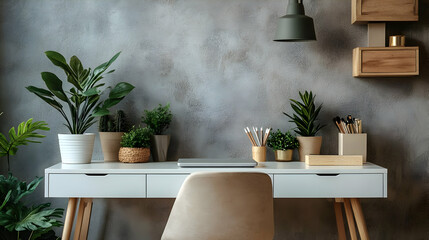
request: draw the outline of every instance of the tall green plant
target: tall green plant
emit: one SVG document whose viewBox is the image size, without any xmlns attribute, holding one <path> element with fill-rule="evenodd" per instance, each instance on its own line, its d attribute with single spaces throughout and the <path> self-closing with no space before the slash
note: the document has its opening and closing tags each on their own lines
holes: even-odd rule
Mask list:
<svg viewBox="0 0 429 240">
<path fill-rule="evenodd" d="M 8 165 L 8 171 L 10 171 L 10 156 L 15 155 L 18 150 L 18 146 L 22 145 L 26 145 L 29 143 L 40 143 L 32 139 L 39 138 L 44 138 L 45 136 L 36 132 L 40 130 L 46 131 L 51 130 L 47 127 L 47 123 L 43 121 L 39 121 L 33 122 L 33 118 L 31 118 L 25 122 L 20 123 L 16 131 L 14 127 L 11 128 L 8 133 L 9 137 L 9 141 L 1 132 L 0 135 L 0 157 L 6 156 Z"/>
<path fill-rule="evenodd" d="M 324 127 L 324 125 L 317 124 L 318 119 L 318 115 L 322 107 L 322 104 L 316 108 L 315 103 L 315 95 L 311 92 L 306 91 L 303 95 L 300 91 L 299 94 L 302 102 L 292 99 L 290 99 L 291 103 L 290 104 L 294 112 L 292 115 L 283 112 L 286 116 L 290 118 L 290 122 L 295 123 L 297 128 L 298 129 L 293 130 L 298 134 L 302 136 L 315 136 L 320 129 Z"/>
<path fill-rule="evenodd" d="M 144 114 L 146 115 L 142 117 L 142 122 L 146 124 L 149 128 L 153 130 L 155 135 L 161 135 L 169 126 L 172 120 L 173 115 L 172 114 L 170 110 L 170 104 L 163 106 L 160 103 L 159 106 L 150 111 L 145 109 Z"/>
<path fill-rule="evenodd" d="M 28 86 L 27 89 L 36 95 L 55 109 L 61 114 L 66 121 L 65 125 L 72 134 L 83 134 L 91 126 L 96 122 L 94 120 L 96 116 L 103 116 L 109 114 L 109 108 L 119 103 L 127 94 L 131 92 L 134 86 L 128 83 L 122 82 L 118 83 L 114 88 L 101 89 L 106 84 L 100 82 L 106 74 L 114 73 L 114 70 L 104 73 L 119 56 L 120 52 L 115 55 L 108 61 L 100 65 L 93 70 L 84 68 L 81 62 L 76 56 L 72 56 L 68 64 L 63 55 L 54 51 L 48 51 L 44 53 L 52 63 L 62 69 L 65 73 L 67 80 L 72 86 L 69 91 L 63 90 L 63 81 L 59 79 L 56 75 L 50 72 L 42 72 L 41 76 L 47 88 L 47 89 L 40 88 L 33 86 Z M 105 90 L 111 89 L 106 100 L 101 100 L 101 96 Z M 60 101 L 64 102 L 69 107 L 69 114 L 66 114 Z"/>
</svg>

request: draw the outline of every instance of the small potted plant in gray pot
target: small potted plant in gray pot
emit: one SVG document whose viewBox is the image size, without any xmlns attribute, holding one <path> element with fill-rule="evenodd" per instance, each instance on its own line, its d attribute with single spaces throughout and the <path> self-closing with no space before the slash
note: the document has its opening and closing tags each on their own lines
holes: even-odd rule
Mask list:
<svg viewBox="0 0 429 240">
<path fill-rule="evenodd" d="M 293 150 L 299 147 L 299 143 L 296 137 L 294 136 L 289 132 L 283 133 L 278 129 L 275 133 L 271 134 L 267 142 L 268 147 L 272 148 L 274 150 L 275 156 L 275 160 L 278 161 L 290 161 L 292 160 Z"/>
<path fill-rule="evenodd" d="M 315 95 L 311 92 L 306 91 L 303 95 L 300 91 L 299 94 L 302 102 L 292 99 L 290 99 L 291 103 L 290 104 L 294 112 L 292 115 L 285 113 L 284 114 L 291 119 L 289 122 L 295 123 L 296 127 L 295 132 L 300 135 L 297 138 L 299 142 L 299 153 L 300 161 L 305 161 L 305 156 L 315 154 L 315 155 L 320 154 L 320 152 L 322 141 L 322 137 L 316 135 L 320 129 L 325 126 L 318 124 L 318 115 L 323 105 L 315 106 Z"/>
<path fill-rule="evenodd" d="M 124 112 L 122 110 L 118 110 L 115 116 L 107 115 L 100 117 L 99 128 L 100 141 L 105 162 L 117 162 L 118 158 L 119 150 L 121 146 L 120 142 L 124 133 L 128 131 L 128 125 L 126 121 L 126 117 Z"/>
<path fill-rule="evenodd" d="M 170 110 L 170 104 L 163 106 L 160 103 L 159 106 L 151 111 L 145 110 L 145 114 L 142 118 L 142 122 L 146 124 L 148 128 L 152 129 L 154 133 L 153 140 L 153 160 L 156 161 L 162 162 L 167 160 L 167 154 L 170 141 L 170 135 L 162 135 L 169 126 L 172 120 L 172 114 Z"/>
<path fill-rule="evenodd" d="M 153 134 L 152 130 L 146 127 L 144 128 L 139 127 L 137 128 L 133 127 L 129 132 L 125 133 L 122 137 L 121 143 L 121 147 L 119 151 L 119 161 L 126 163 L 139 163 L 148 162 L 150 157 L 150 153 L 151 139 Z"/>
<path fill-rule="evenodd" d="M 66 81 L 61 80 L 54 73 L 48 72 L 42 72 L 41 76 L 46 86 L 46 89 L 28 85 L 27 90 L 33 93 L 60 113 L 65 121 L 64 125 L 68 128 L 70 134 L 58 134 L 61 158 L 63 163 L 73 163 L 77 164 L 90 163 L 92 156 L 95 137 L 95 133 L 85 133 L 95 122 L 95 117 L 101 116 L 109 114 L 109 108 L 119 103 L 135 87 L 130 84 L 123 82 L 116 84 L 113 88 L 109 87 L 104 87 L 105 83 L 101 81 L 105 75 L 113 72 L 114 70 L 106 72 L 110 65 L 116 60 L 120 53 L 116 54 L 108 61 L 101 64 L 97 67 L 93 69 L 89 68 L 85 69 L 80 61 L 76 56 L 72 56 L 68 64 L 63 55 L 54 51 L 48 51 L 44 53 L 52 63 L 64 71 Z M 102 100 L 102 95 L 108 89 L 110 89 L 108 96 Z M 62 84 L 68 82 L 70 86 L 65 86 L 65 91 Z"/>
</svg>

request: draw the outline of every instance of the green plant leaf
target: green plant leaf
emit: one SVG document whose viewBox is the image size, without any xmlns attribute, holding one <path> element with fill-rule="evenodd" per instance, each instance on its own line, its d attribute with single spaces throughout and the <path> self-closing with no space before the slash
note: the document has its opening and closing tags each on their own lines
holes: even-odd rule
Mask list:
<svg viewBox="0 0 429 240">
<path fill-rule="evenodd" d="M 18 125 L 17 132 L 13 126 L 9 131 L 9 140 L 7 140 L 5 136 L 0 133 L 0 156 L 6 156 L 15 155 L 19 147 L 17 146 L 26 145 L 31 142 L 38 142 L 33 139 L 38 138 L 42 138 L 46 136 L 37 133 L 37 131 L 41 130 L 45 131 L 49 130 L 46 123 L 42 121 L 33 122 L 31 118 L 28 120 Z"/>
<path fill-rule="evenodd" d="M 103 107 L 101 108 L 107 109 L 112 107 L 116 105 L 121 101 L 122 101 L 123 98 L 110 98 L 106 100 L 105 100 L 103 104 Z"/>
<path fill-rule="evenodd" d="M 62 82 L 55 74 L 48 72 L 42 72 L 41 74 L 42 78 L 44 81 L 49 90 L 57 97 L 61 100 L 67 102 L 68 102 L 68 98 L 64 92 L 62 86 Z"/>
<path fill-rule="evenodd" d="M 31 92 L 36 93 L 41 96 L 49 97 L 53 97 L 55 95 L 53 94 L 49 91 L 41 88 L 38 88 L 33 86 L 29 86 L 25 88 Z"/>
<path fill-rule="evenodd" d="M 46 51 L 45 54 L 48 58 L 54 65 L 59 67 L 63 69 L 64 70 L 66 74 L 72 75 L 76 78 L 77 76 L 69 66 L 66 61 L 66 60 L 63 55 L 60 54 L 60 53 L 53 51 Z"/>
<path fill-rule="evenodd" d="M 95 95 L 98 95 L 102 92 L 100 91 L 95 87 L 93 88 L 91 88 L 84 92 L 82 95 L 87 97 Z"/>
<path fill-rule="evenodd" d="M 70 67 L 71 67 L 73 71 L 79 75 L 79 73 L 80 73 L 84 70 L 81 62 L 78 58 L 79 57 L 73 56 L 72 56 L 70 60 Z"/>
<path fill-rule="evenodd" d="M 124 82 L 120 82 L 110 91 L 109 98 L 122 98 L 129 94 L 135 87 L 132 85 L 128 83 Z"/>
<path fill-rule="evenodd" d="M 103 115 L 108 115 L 110 113 L 109 110 L 102 108 L 104 109 L 99 109 L 95 111 L 92 115 L 92 116 L 96 117 L 105 116 Z"/>
<path fill-rule="evenodd" d="M 121 52 L 119 52 L 113 56 L 108 62 L 103 63 L 94 69 L 94 78 L 98 78 L 113 62 L 117 59 Z"/>
</svg>

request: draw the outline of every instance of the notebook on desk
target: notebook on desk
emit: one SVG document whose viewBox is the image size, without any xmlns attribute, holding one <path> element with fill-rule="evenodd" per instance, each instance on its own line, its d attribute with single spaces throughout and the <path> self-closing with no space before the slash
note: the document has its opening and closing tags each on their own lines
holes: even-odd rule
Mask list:
<svg viewBox="0 0 429 240">
<path fill-rule="evenodd" d="M 257 162 L 252 159 L 246 159 L 226 158 L 222 159 L 210 158 L 180 158 L 178 161 L 178 166 L 181 167 L 253 167 L 257 166 Z"/>
</svg>

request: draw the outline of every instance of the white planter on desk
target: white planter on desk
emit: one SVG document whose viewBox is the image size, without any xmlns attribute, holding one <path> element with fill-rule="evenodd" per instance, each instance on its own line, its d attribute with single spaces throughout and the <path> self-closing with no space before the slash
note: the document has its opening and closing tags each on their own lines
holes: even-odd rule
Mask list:
<svg viewBox="0 0 429 240">
<path fill-rule="evenodd" d="M 62 163 L 73 164 L 86 164 L 91 162 L 93 152 L 93 148 L 95 139 L 95 133 L 88 133 L 86 134 L 58 134 L 59 144 Z"/>
</svg>

